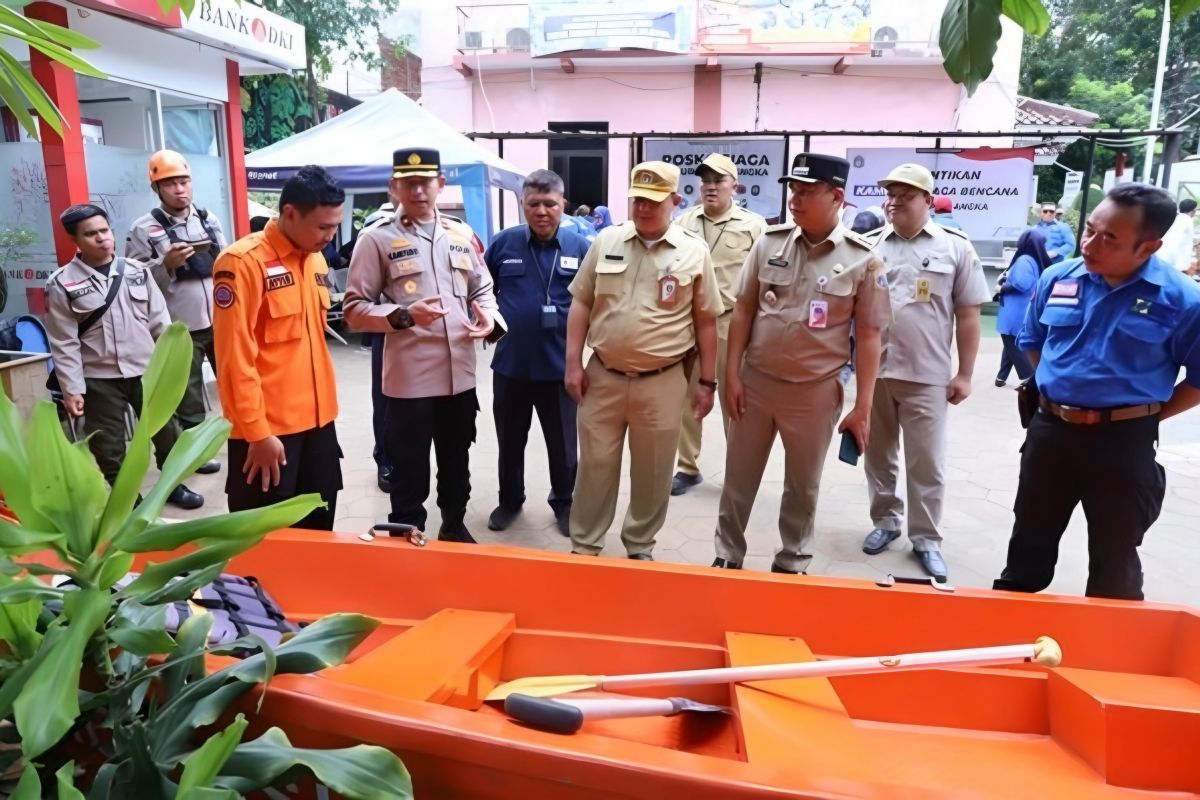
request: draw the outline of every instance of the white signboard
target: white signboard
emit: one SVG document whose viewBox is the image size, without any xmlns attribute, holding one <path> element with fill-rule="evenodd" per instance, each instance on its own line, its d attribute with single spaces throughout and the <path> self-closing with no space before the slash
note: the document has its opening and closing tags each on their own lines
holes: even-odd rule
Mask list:
<svg viewBox="0 0 1200 800">
<path fill-rule="evenodd" d="M 236 0 L 199 0 L 191 15 L 183 18 L 181 28 L 189 38 L 206 42 L 220 48 L 247 55 L 285 69 L 304 69 L 306 64 L 305 30 L 303 26 L 248 2 L 240 3 Z"/>
<path fill-rule="evenodd" d="M 643 153 L 646 160 L 661 160 L 679 166 L 681 174 L 679 191 L 683 198 L 681 210 L 700 203 L 700 183 L 695 171 L 706 156 L 715 152 L 727 155 L 737 167 L 739 183 L 734 196 L 734 202 L 764 217 L 769 221 L 778 221 L 782 202 L 782 186 L 777 180 L 786 171 L 784 163 L 784 143 L 783 139 L 727 138 L 714 139 L 648 139 L 644 141 Z"/>
<path fill-rule="evenodd" d="M 885 190 L 877 184 L 895 167 L 904 163 L 919 163 L 934 174 L 936 194 L 949 197 L 954 202 L 953 216 L 972 239 L 991 240 L 1007 238 L 1009 228 L 1025 228 L 1033 197 L 1031 193 L 1034 149 L 1030 148 L 999 149 L 995 148 L 965 149 L 955 153 L 922 153 L 912 148 L 848 149 L 847 158 L 852 163 L 845 200 L 860 208 L 873 205 L 883 205 Z"/>
</svg>

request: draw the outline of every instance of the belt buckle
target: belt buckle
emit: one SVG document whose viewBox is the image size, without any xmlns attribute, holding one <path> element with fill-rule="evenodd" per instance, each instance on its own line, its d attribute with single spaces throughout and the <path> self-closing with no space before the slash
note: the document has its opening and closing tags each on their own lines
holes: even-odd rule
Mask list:
<svg viewBox="0 0 1200 800">
<path fill-rule="evenodd" d="M 622 373 L 626 378 L 634 379 L 640 377 L 640 373 L 632 371 Z"/>
</svg>

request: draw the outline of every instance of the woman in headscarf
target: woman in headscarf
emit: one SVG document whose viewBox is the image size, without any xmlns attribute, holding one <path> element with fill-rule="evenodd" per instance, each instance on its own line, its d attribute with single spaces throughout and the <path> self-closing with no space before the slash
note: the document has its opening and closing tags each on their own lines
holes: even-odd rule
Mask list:
<svg viewBox="0 0 1200 800">
<path fill-rule="evenodd" d="M 593 212 L 591 218 L 597 232 L 613 224 L 610 212 L 608 207 L 602 205 L 596 207 Z"/>
<path fill-rule="evenodd" d="M 1001 277 L 998 288 L 998 299 L 1000 306 L 997 317 L 997 330 L 1003 340 L 1003 350 L 1000 367 L 994 383 L 999 387 L 1005 386 L 1011 369 L 1015 367 L 1019 379 L 1023 381 L 1034 373 L 1034 369 L 1026 354 L 1017 347 L 1016 338 L 1020 332 L 1040 274 L 1051 264 L 1043 234 L 1036 229 L 1028 229 L 1018 238 L 1017 249 L 1008 268 Z"/>
</svg>

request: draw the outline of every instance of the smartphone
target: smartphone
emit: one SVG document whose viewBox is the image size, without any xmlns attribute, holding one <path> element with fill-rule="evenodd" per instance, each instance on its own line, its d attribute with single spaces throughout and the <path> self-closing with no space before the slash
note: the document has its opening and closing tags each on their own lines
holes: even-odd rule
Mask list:
<svg viewBox="0 0 1200 800">
<path fill-rule="evenodd" d="M 847 430 L 842 433 L 842 436 L 839 453 L 839 460 L 851 465 L 857 465 L 860 453 L 856 439 L 851 431 Z"/>
</svg>

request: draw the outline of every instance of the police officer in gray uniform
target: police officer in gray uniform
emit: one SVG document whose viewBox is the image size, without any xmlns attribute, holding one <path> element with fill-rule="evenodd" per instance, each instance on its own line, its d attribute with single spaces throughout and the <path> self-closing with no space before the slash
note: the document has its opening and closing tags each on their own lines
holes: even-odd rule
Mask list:
<svg viewBox="0 0 1200 800">
<path fill-rule="evenodd" d="M 106 212 L 93 204 L 70 206 L 59 219 L 80 250 L 74 259 L 54 272 L 47 282 L 47 312 L 46 321 L 57 378 L 63 394 L 63 403 L 70 416 L 83 416 L 90 449 L 109 484 L 115 482 L 125 454 L 125 414 L 128 406 L 140 415 L 143 396 L 142 377 L 148 365 L 157 339 L 170 323 L 164 299 L 147 266 L 133 259 L 115 258 L 115 243 Z M 153 437 L 156 462 L 160 469 L 180 433 L 173 419 Z M 183 509 L 199 508 L 204 499 L 181 484 L 172 491 L 167 501 Z"/>
</svg>

